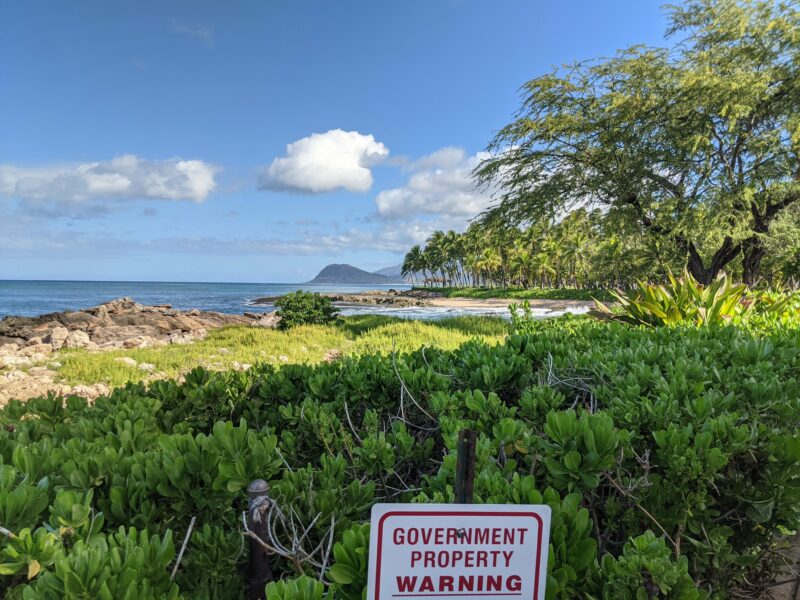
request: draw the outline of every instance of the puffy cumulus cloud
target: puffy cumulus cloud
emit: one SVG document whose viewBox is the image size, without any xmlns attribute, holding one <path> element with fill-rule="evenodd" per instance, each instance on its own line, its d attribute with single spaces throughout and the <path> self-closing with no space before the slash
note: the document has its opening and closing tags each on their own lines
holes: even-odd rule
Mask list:
<svg viewBox="0 0 800 600">
<path fill-rule="evenodd" d="M 53 201 L 57 203 L 78 204 L 93 200 L 114 198 L 133 199 L 188 200 L 198 202 L 203 202 L 216 187 L 215 176 L 217 168 L 203 161 L 174 159 L 160 160 L 146 160 L 133 155 L 124 155 L 108 161 L 87 163 L 70 166 L 50 166 L 26 168 L 0 164 L 0 196 L 18 198 L 24 201 Z"/>
<path fill-rule="evenodd" d="M 459 219 L 463 221 L 477 215 L 488 207 L 491 201 L 491 191 L 477 188 L 472 177 L 472 170 L 489 155 L 481 152 L 469 157 L 462 148 L 445 147 L 412 163 L 409 168 L 410 176 L 405 186 L 380 192 L 375 200 L 379 217 L 389 220 L 406 219 L 414 215 L 425 214 Z"/>
<path fill-rule="evenodd" d="M 389 149 L 383 144 L 375 140 L 374 135 L 364 135 L 358 132 L 336 129 L 321 133 L 316 133 L 287 145 L 286 156 L 277 158 L 263 170 L 259 180 L 259 187 L 269 190 L 321 193 L 341 188 L 353 192 L 366 192 L 371 188 L 373 181 L 371 167 L 385 160 L 389 154 Z"/>
</svg>

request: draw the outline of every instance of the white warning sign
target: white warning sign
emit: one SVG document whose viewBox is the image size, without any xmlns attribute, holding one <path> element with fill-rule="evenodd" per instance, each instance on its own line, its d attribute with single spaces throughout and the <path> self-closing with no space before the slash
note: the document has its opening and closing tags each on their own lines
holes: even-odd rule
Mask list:
<svg viewBox="0 0 800 600">
<path fill-rule="evenodd" d="M 393 600 L 401 598 L 446 598 L 458 600 L 517 598 L 544 600 L 551 510 L 547 505 L 393 504 L 378 504 L 372 508 L 368 599 L 373 600 Z"/>
</svg>

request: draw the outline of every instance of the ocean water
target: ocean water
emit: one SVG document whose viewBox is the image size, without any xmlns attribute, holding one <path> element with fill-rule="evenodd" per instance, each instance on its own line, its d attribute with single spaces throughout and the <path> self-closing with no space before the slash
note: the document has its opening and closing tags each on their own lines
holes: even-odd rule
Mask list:
<svg viewBox="0 0 800 600">
<path fill-rule="evenodd" d="M 276 296 L 300 289 L 318 292 L 353 293 L 377 289 L 410 289 L 410 285 L 321 285 L 266 283 L 261 284 L 237 283 L 124 282 L 74 281 L 36 281 L 0 280 L 0 317 L 11 315 L 33 316 L 53 312 L 91 307 L 127 295 L 143 305 L 170 304 L 175 308 L 185 310 L 195 308 L 229 313 L 256 312 L 269 312 L 275 309 L 270 305 L 251 305 L 252 300 L 261 297 Z"/>
<path fill-rule="evenodd" d="M 125 282 L 0 280 L 0 318 L 11 315 L 32 316 L 54 312 L 92 307 L 116 298 L 128 296 L 145 305 L 169 304 L 178 309 L 187 310 L 194 308 L 228 313 L 257 312 L 270 312 L 276 309 L 273 304 L 253 305 L 255 298 L 277 296 L 300 289 L 317 292 L 347 294 L 379 289 L 410 289 L 410 285 L 323 285 L 268 283 L 258 284 L 240 283 Z M 508 309 L 504 306 L 465 308 L 419 307 L 393 307 L 382 305 L 341 306 L 341 315 L 376 314 L 412 319 L 437 319 L 464 315 L 509 317 Z M 539 308 L 533 310 L 533 317 L 544 318 L 561 315 L 564 311 L 555 311 Z M 585 313 L 585 309 L 577 308 L 570 312 Z"/>
</svg>

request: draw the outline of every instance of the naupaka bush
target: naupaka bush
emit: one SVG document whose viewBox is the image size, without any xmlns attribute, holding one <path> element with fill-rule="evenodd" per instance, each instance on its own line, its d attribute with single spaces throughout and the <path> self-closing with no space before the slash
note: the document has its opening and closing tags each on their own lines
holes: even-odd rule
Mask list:
<svg viewBox="0 0 800 600">
<path fill-rule="evenodd" d="M 241 522 L 247 482 L 257 477 L 269 480 L 271 501 L 305 531 L 299 552 L 274 556 L 275 584 L 270 584 L 270 598 L 360 599 L 367 581 L 368 512 L 375 502 L 454 502 L 456 433 L 465 426 L 478 430 L 475 501 L 486 503 L 547 503 L 553 510 L 548 569 L 548 598 L 637 598 L 642 589 L 659 598 L 727 598 L 736 590 L 752 592 L 772 580 L 782 537 L 800 524 L 800 442 L 798 435 L 800 332 L 774 321 L 750 330 L 732 326 L 708 328 L 637 328 L 579 318 L 515 323 L 522 331 L 496 347 L 473 341 L 452 352 L 428 348 L 408 354 L 355 356 L 324 365 L 260 365 L 247 372 L 191 371 L 183 383 L 131 384 L 92 404 L 80 398 L 38 398 L 25 404 L 14 401 L 0 411 L 0 523 L 7 531 L 0 541 L 0 585 L 6 597 L 242 598 L 246 555 Z M 197 521 L 173 582 L 176 540 L 182 540 L 192 517 Z M 286 549 L 292 548 L 292 531 L 276 528 L 276 540 Z M 307 558 L 315 547 L 328 548 L 332 544 L 326 563 Z"/>
</svg>

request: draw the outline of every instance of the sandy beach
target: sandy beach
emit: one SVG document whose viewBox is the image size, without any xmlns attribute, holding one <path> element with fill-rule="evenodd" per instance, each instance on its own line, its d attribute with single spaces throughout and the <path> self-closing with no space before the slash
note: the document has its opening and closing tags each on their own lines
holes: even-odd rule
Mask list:
<svg viewBox="0 0 800 600">
<path fill-rule="evenodd" d="M 440 297 L 442 298 L 432 298 L 429 305 L 434 307 L 471 309 L 482 308 L 507 308 L 512 302 L 521 303 L 517 300 L 499 298 L 487 299 L 463 298 L 462 297 L 450 298 Z M 550 311 L 563 311 L 571 309 L 589 309 L 593 307 L 593 303 L 589 301 L 573 300 L 532 299 L 528 301 L 531 307 L 537 309 L 542 309 Z"/>
</svg>

